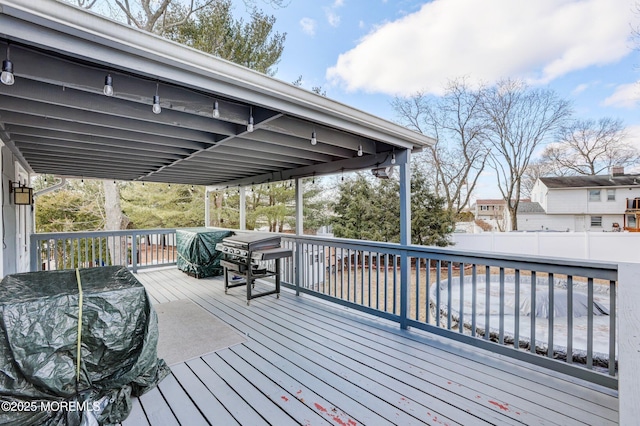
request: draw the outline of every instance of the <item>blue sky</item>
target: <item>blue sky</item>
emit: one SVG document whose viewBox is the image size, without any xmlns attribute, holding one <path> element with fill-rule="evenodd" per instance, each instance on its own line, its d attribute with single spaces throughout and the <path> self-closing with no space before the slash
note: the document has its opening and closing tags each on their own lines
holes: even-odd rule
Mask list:
<svg viewBox="0 0 640 426">
<path fill-rule="evenodd" d="M 632 25 L 640 24 L 640 16 L 634 12 L 636 0 L 375 0 L 291 0 L 285 8 L 275 9 L 258 0 L 257 5 L 277 18 L 276 30 L 288 33 L 284 52 L 275 77 L 290 83 L 302 75 L 304 88 L 321 86 L 330 98 L 392 121 L 397 118 L 389 103 L 395 95 L 409 95 L 419 90 L 438 95 L 448 79 L 463 76 L 490 84 L 503 77 L 523 78 L 533 86 L 550 88 L 573 102 L 576 117 L 597 119 L 605 116 L 624 119 L 631 139 L 640 146 L 640 117 L 638 113 L 640 94 L 640 55 L 630 38 Z M 481 197 L 498 196 L 485 181 L 477 196 Z M 239 15 L 245 11 L 243 0 L 234 0 Z"/>
</svg>

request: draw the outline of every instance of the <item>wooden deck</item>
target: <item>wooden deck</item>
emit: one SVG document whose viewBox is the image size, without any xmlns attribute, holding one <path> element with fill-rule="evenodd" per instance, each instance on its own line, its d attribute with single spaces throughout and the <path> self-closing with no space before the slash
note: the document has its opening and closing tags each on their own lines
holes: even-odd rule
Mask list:
<svg viewBox="0 0 640 426">
<path fill-rule="evenodd" d="M 453 342 L 416 330 L 401 330 L 398 325 L 306 296 L 297 297 L 285 290 L 279 300 L 274 296 L 259 298 L 246 305 L 244 288 L 231 289 L 226 296 L 220 278 L 194 279 L 173 268 L 140 273 L 136 276 L 144 284 L 155 303 L 188 298 L 247 336 L 247 342 L 172 367 L 172 373 L 153 390 L 134 401 L 133 411 L 123 425 L 318 425 L 334 424 L 342 426 L 399 424 L 468 425 L 494 424 L 499 425 L 574 425 L 578 424 L 611 425 L 618 423 L 618 400 L 616 392 L 485 351 Z"/>
</svg>

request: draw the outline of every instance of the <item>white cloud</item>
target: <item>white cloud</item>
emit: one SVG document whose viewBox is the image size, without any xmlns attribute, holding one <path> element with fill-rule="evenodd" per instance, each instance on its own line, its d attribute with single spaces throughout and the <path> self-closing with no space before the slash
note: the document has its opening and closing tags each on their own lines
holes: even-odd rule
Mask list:
<svg viewBox="0 0 640 426">
<path fill-rule="evenodd" d="M 608 106 L 612 106 L 622 108 L 633 108 L 637 107 L 640 100 L 640 81 L 632 83 L 617 86 L 614 93 L 603 101 L 603 105 Z"/>
<path fill-rule="evenodd" d="M 504 77 L 521 77 L 533 83 L 547 83 L 572 71 L 616 61 L 630 53 L 628 42 L 630 20 L 638 20 L 638 16 L 630 12 L 636 0 L 617 0 L 614 8 L 609 0 L 435 0 L 426 4 L 418 11 L 393 22 L 383 24 L 364 37 L 354 49 L 340 55 L 335 65 L 327 70 L 327 76 L 333 83 L 342 84 L 349 90 L 362 90 L 392 94 L 408 95 L 419 90 L 439 94 L 448 79 L 463 76 L 490 83 Z"/>
<path fill-rule="evenodd" d="M 584 84 L 580 84 L 573 89 L 572 93 L 573 95 L 577 95 L 583 92 L 587 89 L 588 89 L 590 85 L 586 83 L 582 83 Z"/>
<path fill-rule="evenodd" d="M 335 8 L 342 7 L 344 4 L 344 0 L 335 0 L 332 7 Z"/>
<path fill-rule="evenodd" d="M 325 11 L 328 23 L 333 27 L 338 27 L 340 23 L 340 17 L 334 10 L 330 9 L 326 9 Z"/>
<path fill-rule="evenodd" d="M 305 17 L 300 20 L 300 25 L 304 33 L 308 34 L 309 35 L 315 35 L 316 27 L 317 26 L 316 21 L 311 18 Z"/>
</svg>

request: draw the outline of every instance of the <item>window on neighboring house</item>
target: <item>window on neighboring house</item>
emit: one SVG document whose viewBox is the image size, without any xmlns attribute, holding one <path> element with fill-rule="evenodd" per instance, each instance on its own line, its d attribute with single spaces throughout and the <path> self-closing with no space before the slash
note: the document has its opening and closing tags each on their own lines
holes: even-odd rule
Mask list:
<svg viewBox="0 0 640 426">
<path fill-rule="evenodd" d="M 591 227 L 602 227 L 602 216 L 591 216 L 590 219 L 590 223 Z"/>
<path fill-rule="evenodd" d="M 636 228 L 636 219 L 635 215 L 627 215 L 626 220 L 626 226 L 632 228 Z"/>
<path fill-rule="evenodd" d="M 616 190 L 614 189 L 608 189 L 607 192 L 607 201 L 615 201 Z"/>
<path fill-rule="evenodd" d="M 601 192 L 598 188 L 597 190 L 589 190 L 589 201 L 601 201 Z"/>
</svg>

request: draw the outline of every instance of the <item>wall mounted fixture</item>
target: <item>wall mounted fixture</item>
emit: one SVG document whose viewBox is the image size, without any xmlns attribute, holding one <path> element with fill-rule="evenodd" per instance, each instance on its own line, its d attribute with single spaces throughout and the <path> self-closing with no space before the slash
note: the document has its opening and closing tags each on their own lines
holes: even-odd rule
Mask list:
<svg viewBox="0 0 640 426">
<path fill-rule="evenodd" d="M 109 97 L 113 96 L 114 93 L 113 88 L 113 80 L 110 74 L 105 75 L 105 81 L 103 91 L 104 95 Z"/>
<path fill-rule="evenodd" d="M 10 59 L 10 48 L 11 47 L 7 46 L 6 59 L 2 63 L 2 71 L 0 75 L 0 80 L 3 84 L 8 85 L 13 85 L 15 81 L 13 70 L 13 65 Z"/>
<path fill-rule="evenodd" d="M 19 182 L 15 182 L 9 181 L 9 190 L 10 194 L 13 193 L 13 199 L 15 205 L 29 205 L 33 204 L 33 188 L 23 185 Z"/>
</svg>

